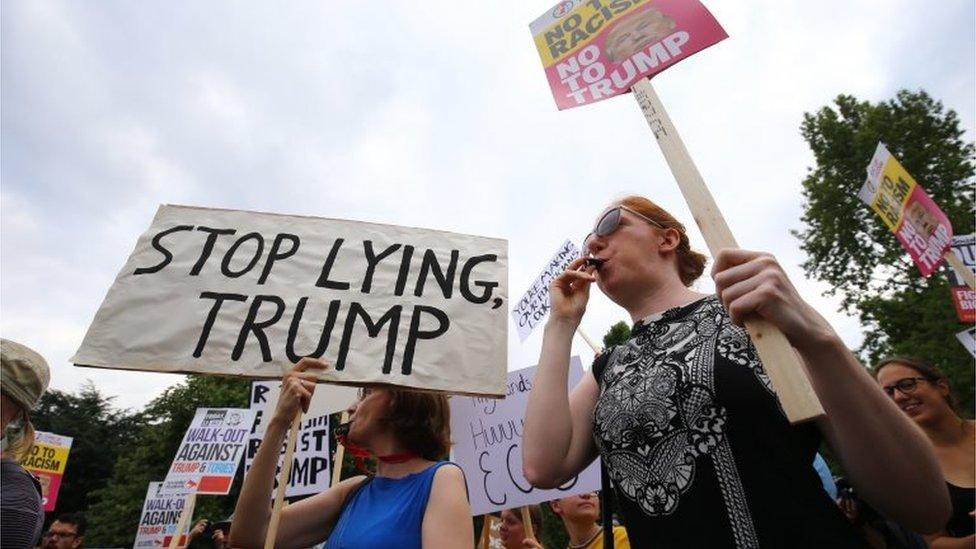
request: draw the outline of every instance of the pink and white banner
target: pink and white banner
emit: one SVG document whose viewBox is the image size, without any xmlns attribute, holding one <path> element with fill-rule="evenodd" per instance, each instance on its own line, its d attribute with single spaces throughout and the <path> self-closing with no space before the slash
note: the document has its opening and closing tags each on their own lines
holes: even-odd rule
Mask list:
<svg viewBox="0 0 976 549">
<path fill-rule="evenodd" d="M 560 110 L 594 102 L 628 92 L 633 84 L 640 78 L 657 74 L 678 62 L 726 38 L 727 34 L 705 6 L 695 0 L 574 0 L 561 2 L 529 25 L 557 105 Z"/>
</svg>

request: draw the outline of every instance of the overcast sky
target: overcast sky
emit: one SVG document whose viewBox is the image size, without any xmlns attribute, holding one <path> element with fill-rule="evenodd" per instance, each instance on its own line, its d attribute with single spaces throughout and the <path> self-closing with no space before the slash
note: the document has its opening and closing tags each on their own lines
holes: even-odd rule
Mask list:
<svg viewBox="0 0 976 549">
<path fill-rule="evenodd" d="M 634 99 L 628 95 L 569 111 L 557 112 L 527 25 L 552 5 L 548 0 L 478 2 L 161 2 L 9 0 L 2 2 L 2 136 L 0 224 L 0 333 L 39 350 L 52 365 L 52 387 L 73 391 L 90 378 L 121 407 L 142 406 L 181 376 L 75 368 L 69 362 L 106 292 L 161 202 L 333 217 L 432 228 L 508 239 L 511 302 L 521 295 L 564 239 L 582 240 L 605 203 L 625 193 L 647 194 L 689 225 L 693 246 L 705 247 Z M 800 228 L 801 181 L 813 160 L 798 131 L 803 113 L 821 108 L 841 92 L 874 101 L 891 98 L 899 88 L 924 89 L 959 114 L 971 141 L 976 107 L 973 0 L 785 2 L 781 0 L 720 2 L 705 2 L 731 37 L 665 72 L 653 82 L 742 247 L 776 253 L 805 297 L 827 316 L 851 347 L 862 341 L 857 320 L 837 313 L 837 300 L 822 297 L 824 285 L 804 280 L 798 241 L 787 231 Z M 596 338 L 626 314 L 596 291 L 582 327 Z M 510 327 L 509 369 L 532 365 L 538 358 L 541 330 L 523 344 Z M 580 340 L 574 348 L 588 362 L 592 355 Z M 710 292 L 711 279 L 702 279 L 697 288 Z"/>
</svg>

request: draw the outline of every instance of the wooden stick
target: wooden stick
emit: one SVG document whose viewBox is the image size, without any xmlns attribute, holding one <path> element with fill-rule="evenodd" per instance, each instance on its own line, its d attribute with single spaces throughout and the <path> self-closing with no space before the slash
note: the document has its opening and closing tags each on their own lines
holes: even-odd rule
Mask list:
<svg viewBox="0 0 976 549">
<path fill-rule="evenodd" d="M 490 543 L 490 534 L 493 516 L 487 513 L 484 517 L 481 533 L 478 544 L 478 549 L 489 549 Z"/>
<path fill-rule="evenodd" d="M 528 538 L 536 539 L 534 531 L 528 506 L 521 506 L 521 515 L 523 524 L 523 528 Z"/>
<path fill-rule="evenodd" d="M 577 327 L 576 331 L 581 337 L 589 346 L 593 351 L 594 353 L 599 354 L 603 349 L 597 345 L 581 328 Z"/>
<path fill-rule="evenodd" d="M 725 248 L 738 248 L 737 244 L 726 222 L 703 180 L 648 78 L 642 78 L 631 88 L 660 146 L 693 216 L 702 233 L 713 256 Z M 815 393 L 811 387 L 798 357 L 783 334 L 767 321 L 759 319 L 745 322 L 746 328 L 767 372 L 786 415 L 792 424 L 812 419 L 825 414 Z"/>
<path fill-rule="evenodd" d="M 330 487 L 337 485 L 341 478 L 342 467 L 344 456 L 345 448 L 343 445 L 339 444 L 334 455 L 334 460 Z M 349 416 L 348 412 L 344 411 L 341 416 L 340 425 L 346 423 L 348 420 Z"/>
<path fill-rule="evenodd" d="M 299 429 L 301 424 L 302 414 L 300 410 L 292 422 L 289 432 L 287 443 L 287 448 L 278 478 L 278 485 L 274 503 L 264 545 L 264 549 L 274 549 L 274 545 L 280 520 L 281 512 L 284 506 L 284 498 L 292 466 L 294 452 Z"/>
<path fill-rule="evenodd" d="M 168 547 L 168 549 L 175 549 L 180 546 L 179 542 L 183 532 L 192 516 L 195 507 L 196 493 L 190 493 L 187 497 L 180 515 L 176 529 Z"/>
<path fill-rule="evenodd" d="M 970 288 L 976 290 L 976 277 L 971 269 L 950 249 L 944 256 L 947 262 L 963 279 Z"/>
</svg>

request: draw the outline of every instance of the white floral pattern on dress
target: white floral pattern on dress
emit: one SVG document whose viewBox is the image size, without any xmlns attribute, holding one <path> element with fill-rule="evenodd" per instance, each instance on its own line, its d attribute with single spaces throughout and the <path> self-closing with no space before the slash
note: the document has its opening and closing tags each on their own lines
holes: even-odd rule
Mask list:
<svg viewBox="0 0 976 549">
<path fill-rule="evenodd" d="M 611 350 L 602 377 L 600 398 L 594 411 L 594 434 L 610 476 L 623 495 L 650 516 L 666 516 L 678 509 L 682 495 L 695 483 L 696 469 L 702 459 L 710 459 L 714 464 L 738 546 L 755 546 L 757 539 L 743 490 L 725 434 L 728 413 L 715 399 L 714 363 L 717 355 L 736 365 L 748 368 L 771 393 L 769 381 L 745 331 L 731 323 L 713 295 L 688 314 L 675 319 L 679 309 L 669 310 L 658 320 L 636 328 L 631 339 Z"/>
</svg>

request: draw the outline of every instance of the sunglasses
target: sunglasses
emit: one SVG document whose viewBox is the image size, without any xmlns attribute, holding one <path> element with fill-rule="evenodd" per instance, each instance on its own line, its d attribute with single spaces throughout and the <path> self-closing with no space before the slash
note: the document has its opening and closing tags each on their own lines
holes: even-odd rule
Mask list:
<svg viewBox="0 0 976 549">
<path fill-rule="evenodd" d="M 896 389 L 907 395 L 914 392 L 917 388 L 919 381 L 930 381 L 926 378 L 922 377 L 911 377 L 907 378 L 903 378 L 892 384 L 886 385 L 882 387 L 884 391 L 889 397 L 893 397 Z"/>
<path fill-rule="evenodd" d="M 628 207 L 619 205 L 612 208 L 603 214 L 591 232 L 583 239 L 582 250 L 584 255 L 589 253 L 589 247 L 592 237 L 597 236 L 604 237 L 609 235 L 616 231 L 619 226 L 621 217 L 621 211 L 626 211 L 642 219 L 655 227 L 662 229 L 666 228 L 660 223 Z"/>
</svg>

